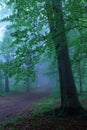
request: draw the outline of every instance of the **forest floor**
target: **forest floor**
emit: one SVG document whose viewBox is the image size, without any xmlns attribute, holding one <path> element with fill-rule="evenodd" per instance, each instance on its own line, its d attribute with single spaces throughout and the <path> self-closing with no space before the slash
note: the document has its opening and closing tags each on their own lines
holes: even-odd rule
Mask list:
<svg viewBox="0 0 87 130">
<path fill-rule="evenodd" d="M 12 99 L 11 100 L 10 96 L 2 98 L 0 98 L 0 102 L 3 100 L 2 104 L 0 103 L 1 108 L 0 109 L 2 112 L 0 110 L 0 115 L 2 114 L 3 116 L 3 118 L 0 116 L 1 121 L 2 120 L 7 119 L 7 120 L 12 118 L 19 114 L 21 115 L 20 117 L 16 118 L 14 119 L 16 120 L 6 122 L 5 124 L 1 124 L 0 129 L 1 130 L 87 130 L 87 118 L 69 118 L 71 117 L 65 118 L 60 118 L 56 117 L 55 112 L 54 110 L 54 114 L 54 115 L 44 114 L 44 112 L 48 112 L 52 109 L 53 110 L 59 106 L 60 104 L 60 99 L 58 98 L 53 99 L 50 95 L 52 93 L 51 89 L 50 88 L 48 89 L 40 89 L 34 90 L 28 93 L 23 94 L 19 94 L 12 96 L 11 95 Z M 84 94 L 79 95 L 79 100 L 80 98 L 81 103 L 87 111 L 87 93 L 86 93 Z M 7 103 L 7 107 L 6 105 Z M 6 109 L 6 113 L 5 111 Z M 49 97 L 50 96 L 50 99 Z M 45 97 L 47 98 L 44 98 Z"/>
<path fill-rule="evenodd" d="M 51 88 L 37 88 L 35 89 L 34 89 L 29 92 L 16 94 L 11 96 L 0 97 L 0 122 L 11 119 L 17 116 L 18 115 L 22 114 L 25 110 L 26 112 L 26 109 L 29 109 L 31 111 L 34 106 L 32 105 L 34 105 L 42 99 L 47 96 L 49 96 L 50 93 L 51 95 Z"/>
</svg>

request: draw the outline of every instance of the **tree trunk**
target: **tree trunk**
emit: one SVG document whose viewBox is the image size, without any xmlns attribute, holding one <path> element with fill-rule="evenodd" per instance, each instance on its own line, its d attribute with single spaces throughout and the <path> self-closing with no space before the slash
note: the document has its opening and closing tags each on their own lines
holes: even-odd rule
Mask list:
<svg viewBox="0 0 87 130">
<path fill-rule="evenodd" d="M 58 62 L 59 74 L 60 82 L 61 98 L 61 107 L 64 112 L 66 111 L 70 113 L 68 114 L 71 114 L 75 112 L 76 115 L 76 112 L 79 112 L 79 110 L 83 109 L 80 104 L 78 99 L 75 85 L 73 78 L 72 72 L 71 69 L 70 61 L 69 57 L 68 48 L 66 45 L 66 48 L 65 46 L 58 57 Z"/>
<path fill-rule="evenodd" d="M 83 90 L 82 87 L 83 89 L 82 84 L 82 79 L 81 68 L 81 64 L 79 60 L 78 70 L 79 76 L 79 80 L 80 92 L 81 94 L 83 91 Z"/>
<path fill-rule="evenodd" d="M 30 79 L 28 77 L 27 81 L 26 92 L 29 92 L 30 88 Z"/>
<path fill-rule="evenodd" d="M 5 90 L 7 94 L 9 91 L 9 81 L 8 76 L 5 76 Z"/>
<path fill-rule="evenodd" d="M 2 77 L 2 73 L 0 71 L 0 94 L 2 94 L 3 88 Z"/>
<path fill-rule="evenodd" d="M 79 114 L 84 110 L 81 105 L 78 99 L 78 98 L 74 81 L 71 68 L 69 53 L 67 44 L 66 33 L 64 25 L 63 13 L 62 8 L 62 4 L 61 0 L 46 0 L 46 9 L 49 23 L 50 29 L 54 43 L 57 57 L 58 63 L 59 75 L 60 83 L 61 99 L 61 109 L 62 115 L 67 114 L 71 115 L 75 114 L 73 115 Z"/>
</svg>

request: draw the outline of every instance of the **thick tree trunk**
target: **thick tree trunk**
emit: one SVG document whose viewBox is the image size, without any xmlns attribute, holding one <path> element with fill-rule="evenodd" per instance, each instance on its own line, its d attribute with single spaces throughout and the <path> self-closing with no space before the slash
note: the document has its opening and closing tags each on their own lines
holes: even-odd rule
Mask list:
<svg viewBox="0 0 87 130">
<path fill-rule="evenodd" d="M 5 76 L 5 90 L 7 94 L 9 91 L 9 81 L 8 76 Z"/>
<path fill-rule="evenodd" d="M 72 73 L 71 68 L 69 57 L 68 48 L 66 44 L 66 48 L 65 46 L 58 57 L 58 62 L 59 74 L 60 82 L 61 98 L 61 107 L 63 111 L 64 109 L 64 113 L 66 111 L 67 113 L 68 111 L 70 115 L 71 114 L 75 112 L 76 115 L 76 112 L 80 112 L 78 111 L 83 109 L 80 104 L 77 96 L 76 88 L 74 82 Z"/>
<path fill-rule="evenodd" d="M 74 81 L 72 73 L 70 61 L 68 49 L 66 35 L 64 24 L 63 13 L 62 8 L 62 4 L 61 0 L 46 0 L 46 9 L 49 23 L 50 29 L 54 43 L 57 57 L 58 62 L 59 76 L 60 82 L 61 98 L 61 109 L 62 115 L 67 113 L 68 114 L 72 115 L 73 114 L 75 115 L 80 113 L 84 110 L 81 105 L 78 99 L 78 98 Z"/>
</svg>

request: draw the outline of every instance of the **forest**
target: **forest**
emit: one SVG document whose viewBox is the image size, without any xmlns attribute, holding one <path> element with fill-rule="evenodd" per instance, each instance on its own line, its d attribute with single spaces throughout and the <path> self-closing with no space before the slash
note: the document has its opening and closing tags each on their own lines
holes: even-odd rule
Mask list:
<svg viewBox="0 0 87 130">
<path fill-rule="evenodd" d="M 87 67 L 87 0 L 23 0 L 0 0 L 0 130 L 87 130 Z"/>
</svg>

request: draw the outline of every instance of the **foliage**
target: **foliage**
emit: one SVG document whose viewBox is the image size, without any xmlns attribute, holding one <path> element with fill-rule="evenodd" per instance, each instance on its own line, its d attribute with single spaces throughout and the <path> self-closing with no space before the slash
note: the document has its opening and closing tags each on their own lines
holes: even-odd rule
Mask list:
<svg viewBox="0 0 87 130">
<path fill-rule="evenodd" d="M 16 1 L 12 1 L 14 2 L 13 14 L 3 20 L 4 21 L 10 20 L 11 24 L 9 28 L 8 29 L 13 31 L 11 34 L 12 37 L 14 37 L 14 41 L 13 41 L 11 46 L 15 48 L 15 53 L 14 55 L 15 59 L 9 63 L 10 69 L 10 76 L 15 74 L 18 80 L 23 79 L 25 80 L 27 76 L 28 77 L 34 78 L 35 76 L 34 66 L 37 62 L 38 63 L 40 55 L 44 52 L 45 48 L 45 44 L 46 40 L 44 40 L 45 35 L 46 31 L 46 29 L 44 29 L 44 25 L 43 26 L 44 18 L 42 17 L 44 12 L 43 5 L 43 3 L 33 1 L 29 2 L 25 0 L 22 1 L 22 4 L 20 0 Z M 26 66 L 28 60 L 29 65 L 30 63 L 29 67 Z M 31 61 L 29 61 L 28 57 L 31 57 Z M 44 30 L 44 34 L 43 34 L 42 30 L 43 31 Z"/>
<path fill-rule="evenodd" d="M 8 28 L 8 34 L 10 31 L 10 36 L 13 39 L 8 48 L 14 48 L 15 51 L 13 60 L 12 60 L 8 63 L 9 69 L 9 76 L 11 76 L 15 75 L 18 82 L 21 78 L 22 79 L 26 81 L 28 76 L 32 78 L 30 79 L 35 79 L 35 63 L 36 65 L 43 54 L 44 52 L 48 60 L 52 55 L 53 59 L 55 57 L 55 53 L 54 44 L 50 33 L 48 21 L 46 13 L 46 9 L 45 2 L 44 0 L 39 0 L 37 1 L 33 0 L 29 1 L 25 0 L 19 1 L 21 0 L 5 0 L 7 1 L 2 1 L 8 6 L 6 7 L 11 8 L 12 12 L 11 15 L 3 19 L 2 21 L 10 21 L 10 24 Z M 87 59 L 87 47 L 86 45 L 87 41 L 86 37 L 87 33 L 86 29 L 87 27 L 87 22 L 86 24 L 87 19 L 86 10 L 86 1 L 80 0 L 74 1 L 76 0 L 70 1 L 72 0 L 65 1 L 63 0 L 63 10 L 66 32 L 68 36 L 67 39 L 69 42 L 69 47 L 70 49 L 71 60 L 73 64 L 78 64 L 79 61 L 81 61 L 83 65 L 87 66 L 86 60 L 84 59 Z M 76 33 L 75 37 L 72 35 Z M 4 48 L 4 53 L 6 53 Z M 29 61 L 30 57 L 32 59 Z M 50 9 L 49 12 L 50 14 Z M 12 51 L 11 54 L 12 56 Z"/>
</svg>

